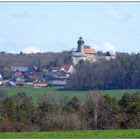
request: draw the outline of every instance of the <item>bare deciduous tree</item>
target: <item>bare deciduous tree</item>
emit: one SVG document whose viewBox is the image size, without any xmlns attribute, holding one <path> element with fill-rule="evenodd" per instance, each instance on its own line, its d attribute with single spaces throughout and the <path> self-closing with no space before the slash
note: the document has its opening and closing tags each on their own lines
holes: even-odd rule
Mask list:
<svg viewBox="0 0 140 140">
<path fill-rule="evenodd" d="M 98 129 L 98 116 L 102 100 L 102 98 L 101 94 L 97 91 L 96 92 L 90 91 L 86 101 L 84 105 L 84 114 L 86 118 L 87 119 L 89 124 L 91 128 Z"/>
</svg>

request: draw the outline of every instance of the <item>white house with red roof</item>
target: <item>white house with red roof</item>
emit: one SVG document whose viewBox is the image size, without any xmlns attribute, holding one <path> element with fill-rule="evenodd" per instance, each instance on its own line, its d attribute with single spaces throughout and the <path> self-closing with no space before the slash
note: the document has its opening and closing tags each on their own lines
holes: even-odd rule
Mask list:
<svg viewBox="0 0 140 140">
<path fill-rule="evenodd" d="M 73 73 L 74 72 L 74 68 L 73 65 L 69 64 L 64 64 L 66 65 L 61 66 L 61 70 L 65 71 L 67 73 Z"/>
<path fill-rule="evenodd" d="M 48 83 L 48 86 L 65 86 L 69 77 L 69 75 L 75 71 L 74 66 L 70 64 L 64 64 L 64 65 L 56 67 L 50 67 L 48 71 L 46 71 L 44 76 L 43 79 L 44 82 Z"/>
<path fill-rule="evenodd" d="M 73 73 L 74 72 L 74 68 L 73 65 L 69 64 L 64 64 L 64 65 L 56 67 L 51 67 L 50 69 L 54 72 L 59 71 L 63 71 L 67 73 Z"/>
</svg>

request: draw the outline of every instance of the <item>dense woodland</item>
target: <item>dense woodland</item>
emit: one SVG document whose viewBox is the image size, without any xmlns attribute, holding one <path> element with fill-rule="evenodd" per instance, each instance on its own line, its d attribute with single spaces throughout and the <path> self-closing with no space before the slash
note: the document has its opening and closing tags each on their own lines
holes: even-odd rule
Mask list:
<svg viewBox="0 0 140 140">
<path fill-rule="evenodd" d="M 42 67 L 48 65 L 52 65 L 56 66 L 64 64 L 69 63 L 70 59 L 71 55 L 70 57 L 70 52 L 68 51 L 65 51 L 57 53 L 51 52 L 43 53 L 39 53 L 33 54 L 35 53 L 29 54 L 25 54 L 21 52 L 18 54 L 7 53 L 1 52 L 0 55 L 0 63 L 1 65 L 14 66 L 26 66 L 30 65 L 35 66 L 41 65 Z"/>
<path fill-rule="evenodd" d="M 87 98 L 84 103 L 80 102 L 76 96 L 71 99 L 65 98 L 63 100 L 58 98 L 49 96 L 44 100 L 40 101 L 38 105 L 34 105 L 31 98 L 24 93 L 19 93 L 14 96 L 10 97 L 6 96 L 6 93 L 0 92 L 0 132 L 13 131 L 44 131 L 77 130 L 81 130 L 104 129 L 131 129 L 140 128 L 140 94 L 136 93 L 132 95 L 125 93 L 120 100 L 113 97 L 107 96 L 103 96 L 97 92 L 90 92 Z"/>
<path fill-rule="evenodd" d="M 76 71 L 73 75 L 71 75 L 70 79 L 69 79 L 67 87 L 71 88 L 72 89 L 82 90 L 91 89 L 125 89 L 140 88 L 140 54 L 133 54 L 121 53 L 117 53 L 116 59 L 113 59 L 109 61 L 103 60 L 94 63 L 86 62 L 82 61 L 75 67 Z"/>
</svg>

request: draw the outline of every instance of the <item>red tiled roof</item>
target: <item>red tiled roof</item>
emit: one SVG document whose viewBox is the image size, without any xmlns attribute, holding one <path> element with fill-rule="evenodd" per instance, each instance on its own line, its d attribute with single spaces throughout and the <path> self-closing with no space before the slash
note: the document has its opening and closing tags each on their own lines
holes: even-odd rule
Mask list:
<svg viewBox="0 0 140 140">
<path fill-rule="evenodd" d="M 51 67 L 51 70 L 57 70 L 60 71 L 63 67 L 64 69 L 64 70 L 68 71 L 71 65 L 72 64 L 64 64 L 64 65 L 57 67 Z"/>
<path fill-rule="evenodd" d="M 96 54 L 96 50 L 92 48 L 85 48 L 84 51 L 85 54 Z"/>
<path fill-rule="evenodd" d="M 21 76 L 24 75 L 20 72 L 16 72 L 15 75 L 17 76 Z"/>
<path fill-rule="evenodd" d="M 70 68 L 72 66 L 70 65 L 72 64 L 66 64 L 62 66 L 67 72 Z"/>
</svg>

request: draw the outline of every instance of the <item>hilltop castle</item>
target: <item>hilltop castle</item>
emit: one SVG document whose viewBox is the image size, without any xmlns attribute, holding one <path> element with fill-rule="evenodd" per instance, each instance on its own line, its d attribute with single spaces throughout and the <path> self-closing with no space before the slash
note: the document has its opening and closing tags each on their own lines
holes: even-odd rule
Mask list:
<svg viewBox="0 0 140 140">
<path fill-rule="evenodd" d="M 79 37 L 79 40 L 77 41 L 78 47 L 77 45 L 77 50 L 72 52 L 72 61 L 74 65 L 76 64 L 81 60 L 87 61 L 94 62 L 98 60 L 104 59 L 109 60 L 112 58 L 113 59 L 117 56 L 111 52 L 108 51 L 108 52 L 97 54 L 96 50 L 87 45 L 85 45 L 85 43 L 82 37 Z"/>
</svg>

